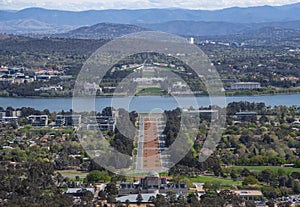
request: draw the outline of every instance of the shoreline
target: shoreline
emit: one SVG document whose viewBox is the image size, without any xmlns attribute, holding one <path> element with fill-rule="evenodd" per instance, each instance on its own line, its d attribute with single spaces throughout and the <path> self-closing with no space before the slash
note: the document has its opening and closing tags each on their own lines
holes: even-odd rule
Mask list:
<svg viewBox="0 0 300 207">
<path fill-rule="evenodd" d="M 227 94 L 226 92 L 224 93 L 225 97 L 251 97 L 268 96 L 285 95 L 289 95 L 300 94 L 300 91 L 296 91 L 298 92 L 290 93 L 286 92 L 278 93 L 271 93 L 251 94 L 247 94 L 243 95 L 239 94 L 235 95 Z M 73 96 L 0 96 L 0 98 L 15 98 L 20 99 L 24 98 L 33 99 L 50 99 L 69 98 L 73 98 Z M 101 96 L 76 96 L 76 98 L 122 98 L 127 98 L 130 96 L 120 95 L 103 95 Z M 185 94 L 187 95 L 181 94 L 183 95 L 176 95 L 175 97 L 183 97 L 181 98 L 188 97 L 211 97 L 208 95 L 201 95 L 197 94 L 195 95 Z M 137 95 L 133 97 L 173 97 L 172 95 Z M 212 96 L 215 97 L 224 97 L 220 95 L 218 96 Z"/>
</svg>

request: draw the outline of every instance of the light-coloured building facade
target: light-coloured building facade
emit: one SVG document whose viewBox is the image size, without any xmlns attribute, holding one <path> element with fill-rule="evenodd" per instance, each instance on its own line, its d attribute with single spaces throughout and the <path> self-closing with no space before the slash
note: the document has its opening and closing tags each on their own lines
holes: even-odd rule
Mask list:
<svg viewBox="0 0 300 207">
<path fill-rule="evenodd" d="M 239 82 L 235 83 L 231 84 L 231 85 L 230 89 L 233 90 L 250 90 L 257 89 L 261 88 L 261 84 L 257 82 Z"/>
</svg>

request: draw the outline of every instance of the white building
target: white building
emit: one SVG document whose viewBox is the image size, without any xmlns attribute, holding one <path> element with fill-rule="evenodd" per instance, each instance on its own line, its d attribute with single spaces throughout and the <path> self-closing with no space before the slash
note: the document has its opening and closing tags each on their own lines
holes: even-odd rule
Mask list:
<svg viewBox="0 0 300 207">
<path fill-rule="evenodd" d="M 188 85 L 179 81 L 175 83 L 174 83 L 172 87 L 175 88 L 181 88 L 179 89 L 184 88 L 188 87 Z"/>
<path fill-rule="evenodd" d="M 190 44 L 194 44 L 195 42 L 194 38 L 192 37 L 190 37 L 188 41 L 189 41 Z"/>
<path fill-rule="evenodd" d="M 47 126 L 48 124 L 48 116 L 46 115 L 32 115 L 27 118 L 29 122 L 32 126 Z"/>
<path fill-rule="evenodd" d="M 134 78 L 133 81 L 137 83 L 152 84 L 154 82 L 161 82 L 165 81 L 165 78 L 156 77 L 158 78 L 153 77 L 151 78 Z"/>
<path fill-rule="evenodd" d="M 231 85 L 230 89 L 233 90 L 250 90 L 257 89 L 261 88 L 261 84 L 257 82 L 239 82 L 235 83 L 231 84 Z"/>
<path fill-rule="evenodd" d="M 87 117 L 86 123 L 87 125 L 87 130 L 96 130 L 98 129 L 102 131 L 113 131 L 115 130 L 116 122 L 115 117 L 111 116 L 90 116 L 92 117 Z"/>
<path fill-rule="evenodd" d="M 20 117 L 2 117 L 2 123 L 4 124 L 13 123 L 18 124 L 19 118 Z"/>
</svg>

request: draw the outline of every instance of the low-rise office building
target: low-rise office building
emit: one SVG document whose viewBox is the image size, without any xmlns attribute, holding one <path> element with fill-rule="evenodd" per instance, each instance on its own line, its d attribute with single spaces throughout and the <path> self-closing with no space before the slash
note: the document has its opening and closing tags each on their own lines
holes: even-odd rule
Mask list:
<svg viewBox="0 0 300 207">
<path fill-rule="evenodd" d="M 262 192 L 259 190 L 233 190 L 232 192 L 236 194 L 242 199 L 243 199 L 247 201 L 253 201 L 262 200 L 263 196 Z"/>
<path fill-rule="evenodd" d="M 30 125 L 31 124 L 33 126 L 47 126 L 48 124 L 48 116 L 46 115 L 32 115 L 27 118 Z"/>
<path fill-rule="evenodd" d="M 259 115 L 255 112 L 239 112 L 235 114 L 237 120 L 239 121 L 246 122 L 244 121 L 248 122 L 247 121 L 251 122 L 252 121 L 256 121 L 257 119 L 257 115 Z"/>
<path fill-rule="evenodd" d="M 79 126 L 81 123 L 81 115 L 57 115 L 57 116 L 55 120 L 55 124 L 58 126 Z"/>
<path fill-rule="evenodd" d="M 98 130 L 98 129 L 102 131 L 113 131 L 115 130 L 116 122 L 114 117 L 112 116 L 95 116 L 91 117 L 87 117 L 86 124 L 87 130 Z"/>
<path fill-rule="evenodd" d="M 233 90 L 250 90 L 257 89 L 261 88 L 261 84 L 258 82 L 239 82 L 235 83 L 231 84 L 231 85 L 230 89 Z"/>
<path fill-rule="evenodd" d="M 172 192 L 178 195 L 182 195 L 186 196 L 188 193 L 188 188 L 186 184 L 184 183 L 181 184 L 169 183 L 166 178 L 161 178 L 158 173 L 154 171 L 150 171 L 146 177 L 140 179 L 139 183 L 121 183 L 119 188 L 118 193 L 119 196 L 123 196 L 131 194 L 150 194 L 148 193 L 155 194 L 165 194 L 168 192 Z"/>
<path fill-rule="evenodd" d="M 2 117 L 2 120 L 1 120 L 3 124 L 12 124 L 10 123 L 18 124 L 19 118 L 20 117 Z"/>
</svg>

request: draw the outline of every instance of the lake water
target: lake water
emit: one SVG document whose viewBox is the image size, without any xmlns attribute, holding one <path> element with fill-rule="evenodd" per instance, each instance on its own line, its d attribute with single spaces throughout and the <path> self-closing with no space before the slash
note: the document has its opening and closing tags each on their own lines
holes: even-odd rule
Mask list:
<svg viewBox="0 0 300 207">
<path fill-rule="evenodd" d="M 95 100 L 91 99 L 87 100 L 83 98 L 76 99 L 76 107 L 82 108 L 86 108 L 90 109 L 94 104 L 96 111 L 100 111 L 104 108 L 112 105 L 113 101 L 115 108 L 125 108 L 131 111 L 143 112 L 147 112 L 151 111 L 156 108 L 164 110 L 171 110 L 176 108 L 179 106 L 182 108 L 188 108 L 191 106 L 195 106 L 193 103 L 194 97 L 181 97 L 177 100 L 172 97 L 149 96 L 147 97 L 134 97 L 132 100 L 128 98 L 114 98 L 112 102 L 112 99 L 113 98 L 96 98 Z M 62 110 L 69 111 L 72 107 L 72 98 L 10 98 L 0 97 L 0 105 L 4 108 L 11 106 L 14 108 L 31 107 L 40 110 L 48 109 L 51 111 L 55 111 L 57 112 Z M 263 102 L 267 105 L 275 106 L 276 105 L 296 106 L 300 106 L 300 94 L 292 94 L 290 95 L 281 95 L 253 96 L 246 96 L 230 97 L 226 97 L 226 103 L 237 102 L 242 101 L 257 102 Z M 198 106 L 209 106 L 211 103 L 209 97 L 196 97 L 195 99 L 197 102 Z M 128 105 L 128 108 L 124 107 Z"/>
</svg>

